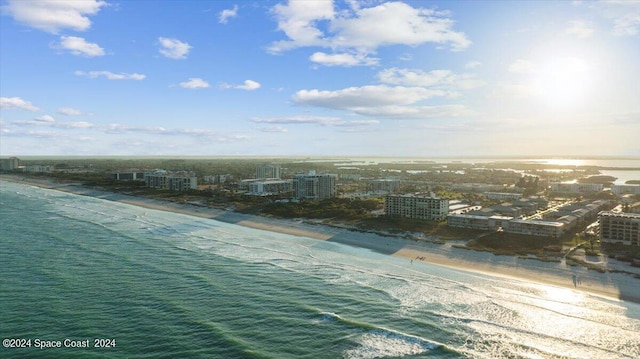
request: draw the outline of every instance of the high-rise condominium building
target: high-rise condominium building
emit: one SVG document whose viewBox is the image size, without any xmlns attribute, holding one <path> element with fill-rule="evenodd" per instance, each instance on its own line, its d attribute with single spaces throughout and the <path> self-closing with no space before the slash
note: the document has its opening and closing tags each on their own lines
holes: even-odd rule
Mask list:
<svg viewBox="0 0 640 359">
<path fill-rule="evenodd" d="M 295 197 L 301 199 L 311 199 L 311 200 L 332 198 L 336 196 L 336 175 L 332 174 L 315 174 L 314 172 L 304 175 L 297 175 L 294 181 L 294 189 Z"/>
<path fill-rule="evenodd" d="M 256 168 L 256 178 L 259 179 L 279 179 L 280 177 L 280 165 L 276 165 L 270 164 L 268 165 L 261 165 Z"/>
<path fill-rule="evenodd" d="M 434 221 L 439 221 L 443 220 L 447 217 L 449 209 L 449 200 L 436 197 L 435 195 L 429 195 L 409 194 L 407 195 L 388 195 L 385 199 L 385 214 L 388 216 L 396 216 L 414 219 L 420 219 Z"/>
</svg>

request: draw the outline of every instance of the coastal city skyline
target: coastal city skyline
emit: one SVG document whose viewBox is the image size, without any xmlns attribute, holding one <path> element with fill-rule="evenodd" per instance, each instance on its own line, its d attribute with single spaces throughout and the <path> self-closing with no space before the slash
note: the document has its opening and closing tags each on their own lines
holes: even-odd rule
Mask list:
<svg viewBox="0 0 640 359">
<path fill-rule="evenodd" d="M 141 2 L 129 1 L 6 1 L 1 1 L 0 34 L 0 152 L 1 156 L 70 155 L 187 156 L 235 155 L 250 156 L 370 156 L 425 157 L 514 155 L 639 156 L 640 99 L 640 51 L 640 1 L 509 2 L 377 1 L 292 1 L 244 2 L 222 1 Z"/>
</svg>

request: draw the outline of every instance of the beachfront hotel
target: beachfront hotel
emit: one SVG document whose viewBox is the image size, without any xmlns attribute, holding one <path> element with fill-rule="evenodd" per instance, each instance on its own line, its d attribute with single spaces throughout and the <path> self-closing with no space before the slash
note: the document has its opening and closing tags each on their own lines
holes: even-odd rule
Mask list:
<svg viewBox="0 0 640 359">
<path fill-rule="evenodd" d="M 432 194 L 429 195 L 409 194 L 403 195 L 387 195 L 385 198 L 385 215 L 393 217 L 401 217 L 434 221 L 441 221 L 446 218 L 449 210 L 449 200 L 440 198 Z"/>
<path fill-rule="evenodd" d="M 301 199 L 315 200 L 332 198 L 336 196 L 336 175 L 332 174 L 316 174 L 314 170 L 307 174 L 297 175 L 293 181 L 294 193 L 296 198 Z"/>
<path fill-rule="evenodd" d="M 497 231 L 505 228 L 513 217 L 496 215 L 491 216 L 487 216 L 467 214 L 453 214 L 447 216 L 447 225 L 453 227 L 472 229 L 491 231 Z"/>
<path fill-rule="evenodd" d="M 559 221 L 529 220 L 519 219 L 509 220 L 507 233 L 521 234 L 535 236 L 559 238 L 564 232 L 565 227 L 563 222 Z"/>
<path fill-rule="evenodd" d="M 258 180 L 252 181 L 248 183 L 248 187 L 249 191 L 248 194 L 261 196 L 264 195 L 271 195 L 278 194 L 289 193 L 293 191 L 293 180 L 268 179 L 263 180 Z"/>
<path fill-rule="evenodd" d="M 4 159 L 0 159 L 0 170 L 5 171 L 12 171 L 18 169 L 20 166 L 20 162 L 19 158 L 15 157 L 12 157 Z"/>
<path fill-rule="evenodd" d="M 193 173 L 185 172 L 180 172 L 170 173 L 164 170 L 155 170 L 157 171 L 146 173 L 144 175 L 144 180 L 147 187 L 159 189 L 164 189 L 178 191 L 185 191 L 193 189 L 197 189 L 197 179 Z"/>
<path fill-rule="evenodd" d="M 604 243 L 618 243 L 628 245 L 640 246 L 640 214 L 630 213 L 620 213 L 608 211 L 604 211 L 599 214 L 599 227 L 600 241 Z"/>
</svg>

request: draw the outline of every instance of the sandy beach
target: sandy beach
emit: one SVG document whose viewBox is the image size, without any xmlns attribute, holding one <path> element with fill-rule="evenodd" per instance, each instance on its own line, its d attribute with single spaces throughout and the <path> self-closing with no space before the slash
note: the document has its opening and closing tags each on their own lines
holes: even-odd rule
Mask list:
<svg viewBox="0 0 640 359">
<path fill-rule="evenodd" d="M 70 184 L 56 183 L 48 179 L 35 179 L 16 176 L 0 175 L 0 181 L 10 181 L 82 195 L 105 199 L 156 210 L 166 211 L 205 218 L 257 229 L 335 242 L 366 249 L 406 259 L 414 265 L 419 265 L 423 262 L 484 275 L 506 277 L 524 284 L 547 284 L 563 290 L 567 294 L 587 293 L 612 299 L 631 301 L 640 303 L 640 280 L 628 274 L 609 272 L 602 273 L 582 267 L 569 266 L 564 263 L 550 262 L 519 258 L 512 256 L 499 256 L 489 253 L 457 248 L 450 242 L 442 244 L 425 241 L 414 241 L 403 238 L 378 235 L 323 225 L 251 215 L 187 204 L 182 204 L 114 193 L 83 187 L 78 184 Z M 579 285 L 574 285 L 574 276 L 579 279 Z M 616 263 L 611 263 L 612 268 Z"/>
</svg>

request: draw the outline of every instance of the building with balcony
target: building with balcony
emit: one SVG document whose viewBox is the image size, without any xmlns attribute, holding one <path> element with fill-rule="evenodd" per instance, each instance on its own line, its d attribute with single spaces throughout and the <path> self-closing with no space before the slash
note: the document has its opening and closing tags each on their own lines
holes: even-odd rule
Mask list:
<svg viewBox="0 0 640 359">
<path fill-rule="evenodd" d="M 371 192 L 384 193 L 395 193 L 399 191 L 400 187 L 400 180 L 396 179 L 376 179 L 369 182 Z"/>
<path fill-rule="evenodd" d="M 332 174 L 316 174 L 313 171 L 308 174 L 297 175 L 293 181 L 294 196 L 299 199 L 315 200 L 332 198 L 336 196 L 336 175 Z"/>
<path fill-rule="evenodd" d="M 404 195 L 387 195 L 385 199 L 385 215 L 393 217 L 400 217 L 433 221 L 441 221 L 447 218 L 449 207 L 449 200 L 436 197 L 435 195 L 406 194 Z"/>
<path fill-rule="evenodd" d="M 632 194 L 640 194 L 640 184 L 629 184 L 617 185 L 615 184 L 611 186 L 611 192 L 617 195 Z"/>
<path fill-rule="evenodd" d="M 618 243 L 626 245 L 640 246 L 640 214 L 630 213 L 621 213 L 606 211 L 600 213 L 598 217 L 599 223 L 599 229 L 600 241 L 604 243 Z"/>
<path fill-rule="evenodd" d="M 561 222 L 551 221 L 533 220 L 513 219 L 509 223 L 507 232 L 511 233 L 549 237 L 560 237 L 564 232 L 564 224 Z"/>
<path fill-rule="evenodd" d="M 24 171 L 28 173 L 50 173 L 54 172 L 55 168 L 53 165 L 30 165 L 24 167 Z"/>
<path fill-rule="evenodd" d="M 293 180 L 278 180 L 274 179 L 272 180 L 261 180 L 253 181 L 248 184 L 249 193 L 247 194 L 261 196 L 265 195 L 269 195 L 289 193 L 293 191 Z"/>
<path fill-rule="evenodd" d="M 499 216 L 484 216 L 464 214 L 447 215 L 447 225 L 452 227 L 472 229 L 492 231 L 508 228 L 509 221 L 513 219 L 513 217 Z"/>
<path fill-rule="evenodd" d="M 0 159 L 0 170 L 5 171 L 11 171 L 19 169 L 20 165 L 20 161 L 19 158 L 15 157 L 12 157 L 4 159 Z"/>
<path fill-rule="evenodd" d="M 270 164 L 266 164 L 257 166 L 256 171 L 256 179 L 280 179 L 280 172 L 281 168 L 280 165 Z"/>
<path fill-rule="evenodd" d="M 144 180 L 147 187 L 159 189 L 163 189 L 177 191 L 187 191 L 193 189 L 197 189 L 197 178 L 192 172 L 176 172 L 172 173 L 162 170 L 157 170 L 157 171 L 146 173 L 144 175 Z"/>
<path fill-rule="evenodd" d="M 582 193 L 601 192 L 605 186 L 603 184 L 595 183 L 564 183 L 556 182 L 550 184 L 551 190 L 552 192 L 565 193 Z"/>
</svg>

